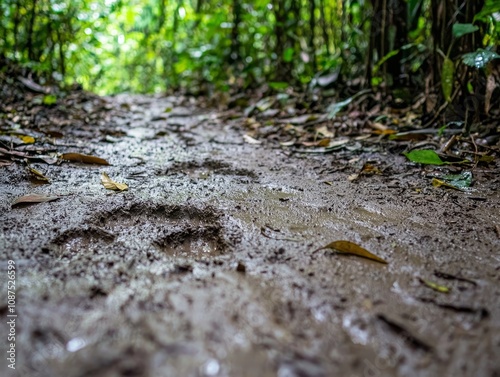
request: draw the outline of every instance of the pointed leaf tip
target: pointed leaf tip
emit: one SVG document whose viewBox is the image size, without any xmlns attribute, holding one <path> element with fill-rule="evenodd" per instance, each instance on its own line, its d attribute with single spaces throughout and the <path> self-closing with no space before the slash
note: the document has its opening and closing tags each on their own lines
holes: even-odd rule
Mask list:
<svg viewBox="0 0 500 377">
<path fill-rule="evenodd" d="M 353 255 L 365 258 L 385 264 L 389 264 L 387 261 L 373 254 L 365 249 L 354 243 L 349 241 L 335 241 L 321 248 L 316 250 L 316 251 L 327 248 L 336 251 L 340 253 Z"/>
</svg>

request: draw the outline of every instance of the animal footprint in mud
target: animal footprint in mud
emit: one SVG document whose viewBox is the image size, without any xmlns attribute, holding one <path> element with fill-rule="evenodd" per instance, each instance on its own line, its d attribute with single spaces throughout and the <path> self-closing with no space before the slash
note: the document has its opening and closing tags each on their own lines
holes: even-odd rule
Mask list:
<svg viewBox="0 0 500 377">
<path fill-rule="evenodd" d="M 120 208 L 104 213 L 89 221 L 90 224 L 83 229 L 71 229 L 65 232 L 52 241 L 51 245 L 56 245 L 56 255 L 63 259 L 89 259 L 101 262 L 103 258 L 112 257 L 128 258 L 136 256 L 138 260 L 158 260 L 176 258 L 203 259 L 218 256 L 225 253 L 234 236 L 230 235 L 222 224 L 222 215 L 210 207 L 198 208 L 191 206 L 153 206 L 142 204 L 136 204 L 128 208 Z"/>
<path fill-rule="evenodd" d="M 178 231 L 173 232 L 157 240 L 155 244 L 159 249 L 169 255 L 176 257 L 194 258 L 199 257 L 217 256 L 223 254 L 226 247 L 225 242 L 221 234 L 221 228 L 217 226 L 208 226 L 201 228 L 188 228 Z"/>
</svg>

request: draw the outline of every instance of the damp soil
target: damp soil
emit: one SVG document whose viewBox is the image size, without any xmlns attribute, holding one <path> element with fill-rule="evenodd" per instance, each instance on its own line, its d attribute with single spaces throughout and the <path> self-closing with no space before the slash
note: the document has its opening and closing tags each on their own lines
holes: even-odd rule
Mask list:
<svg viewBox="0 0 500 377">
<path fill-rule="evenodd" d="M 51 185 L 34 185 L 17 163 L 0 169 L 1 264 L 4 278 L 8 260 L 16 261 L 17 359 L 15 374 L 7 368 L 6 357 L 0 358 L 0 369 L 14 375 L 40 377 L 113 376 L 485 376 L 500 376 L 500 176 L 480 167 L 474 169 L 475 185 L 470 192 L 431 187 L 429 176 L 437 169 L 409 163 L 403 156 L 379 150 L 358 151 L 356 155 L 294 153 L 266 142 L 259 144 L 245 142 L 244 131 L 238 123 L 176 97 L 119 96 L 107 99 L 108 108 L 121 109 L 109 119 L 107 138 L 88 132 L 73 138 L 74 150 L 108 159 L 112 166 L 96 166 L 71 163 L 44 166 L 44 173 L 51 178 Z M 340 162 L 349 158 L 384 160 L 385 172 L 350 181 Z M 336 239 L 354 242 L 388 261 L 387 265 L 326 250 L 314 251 Z M 14 198 L 33 192 L 61 196 L 57 201 L 12 208 Z M 102 171 L 130 188 L 120 193 L 106 190 L 99 181 Z M 2 278 L 0 314 L 7 316 L 6 279 Z M 449 294 L 433 290 L 423 280 L 450 288 Z M 6 355 L 7 340 L 0 341 L 0 351 Z"/>
</svg>

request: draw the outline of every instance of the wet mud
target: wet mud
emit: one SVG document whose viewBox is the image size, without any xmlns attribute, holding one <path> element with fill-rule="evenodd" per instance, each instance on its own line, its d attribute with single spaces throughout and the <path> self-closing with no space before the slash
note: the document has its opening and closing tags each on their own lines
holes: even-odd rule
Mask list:
<svg viewBox="0 0 500 377">
<path fill-rule="evenodd" d="M 112 166 L 95 166 L 72 163 L 45 167 L 52 184 L 39 186 L 29 182 L 19 165 L 3 166 L 0 175 L 1 263 L 4 287 L 8 260 L 16 261 L 17 371 L 8 371 L 6 358 L 0 358 L 0 369 L 16 376 L 50 377 L 97 376 L 455 376 L 499 376 L 500 372 L 500 177 L 477 167 L 474 191 L 464 192 L 432 187 L 429 182 L 430 168 L 411 164 L 402 156 L 369 149 L 353 155 L 293 153 L 265 142 L 259 145 L 246 143 L 241 125 L 173 97 L 121 96 L 108 99 L 110 105 L 124 110 L 108 126 L 113 139 L 96 136 L 80 139 L 77 151 L 106 158 Z M 367 160 L 381 158 L 386 166 L 384 173 L 349 182 L 338 160 L 355 157 Z M 386 265 L 326 250 L 313 251 L 335 240 L 350 240 L 390 262 Z M 14 198 L 33 192 L 61 196 L 58 201 L 12 208 Z M 130 188 L 122 193 L 107 191 L 100 183 L 101 171 Z M 7 316 L 7 290 L 1 289 L 0 314 Z M 438 292 L 422 282 L 430 282 L 449 288 L 449 293 Z M 7 341 L 0 341 L 0 352 L 7 354 Z"/>
</svg>

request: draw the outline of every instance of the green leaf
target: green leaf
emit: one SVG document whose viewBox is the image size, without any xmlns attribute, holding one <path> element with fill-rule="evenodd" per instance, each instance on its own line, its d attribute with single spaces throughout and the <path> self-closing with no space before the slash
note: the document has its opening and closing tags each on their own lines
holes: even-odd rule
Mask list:
<svg viewBox="0 0 500 377">
<path fill-rule="evenodd" d="M 497 1 L 499 0 L 486 0 L 486 1 L 482 9 L 479 13 L 475 15 L 474 20 L 475 21 L 477 20 L 488 21 L 487 18 L 494 13 L 500 12 L 500 2 Z"/>
<path fill-rule="evenodd" d="M 291 62 L 293 58 L 295 52 L 293 48 L 290 47 L 286 49 L 285 50 L 283 53 L 283 61 L 286 62 Z"/>
<path fill-rule="evenodd" d="M 472 24 L 465 24 L 457 23 L 455 24 L 454 24 L 452 29 L 452 33 L 455 38 L 459 38 L 463 36 L 464 35 L 476 32 L 479 28 L 479 27 Z"/>
<path fill-rule="evenodd" d="M 441 80 L 442 89 L 444 97 L 447 102 L 451 102 L 451 95 L 453 90 L 454 78 L 455 67 L 453 62 L 450 58 L 445 58 L 443 65 Z"/>
<path fill-rule="evenodd" d="M 483 49 L 479 49 L 474 52 L 465 54 L 464 54 L 462 58 L 463 63 L 469 66 L 474 67 L 478 69 L 483 68 L 492 60 L 500 58 L 500 55 L 492 51 L 487 50 Z"/>
<path fill-rule="evenodd" d="M 432 150 L 416 150 L 403 154 L 411 161 L 417 163 L 424 164 L 437 165 L 441 165 L 445 164 L 436 152 Z"/>
<path fill-rule="evenodd" d="M 283 90 L 288 88 L 289 86 L 289 84 L 285 82 L 269 82 L 268 84 L 270 88 L 274 89 L 275 90 Z"/>
<path fill-rule="evenodd" d="M 459 174 L 450 174 L 443 177 L 441 178 L 444 180 L 449 184 L 453 186 L 458 189 L 465 189 L 470 187 L 472 183 L 472 172 L 469 171 L 465 171 Z"/>
<path fill-rule="evenodd" d="M 50 106 L 56 104 L 57 100 L 57 97 L 55 95 L 51 94 L 52 95 L 46 95 L 43 97 L 43 101 L 42 101 L 44 105 L 46 105 Z"/>
<path fill-rule="evenodd" d="M 378 72 L 378 71 L 383 64 L 392 57 L 398 54 L 399 53 L 399 49 L 395 50 L 393 50 L 388 53 L 377 62 L 373 69 L 373 75 L 375 76 Z"/>
<path fill-rule="evenodd" d="M 376 87 L 382 83 L 383 81 L 382 77 L 378 77 L 378 76 L 376 77 L 372 77 L 371 81 L 371 85 L 374 87 Z"/>
<path fill-rule="evenodd" d="M 438 130 L 438 133 L 437 133 L 439 137 L 443 136 L 444 133 L 447 127 L 447 125 L 445 125 L 441 126 Z"/>
<path fill-rule="evenodd" d="M 255 106 L 261 112 L 263 112 L 267 110 L 272 107 L 276 100 L 274 97 L 270 96 L 271 97 L 266 97 L 257 102 Z"/>
<path fill-rule="evenodd" d="M 334 103 L 330 105 L 327 109 L 328 113 L 328 117 L 329 119 L 333 119 L 339 111 L 340 111 L 345 107 L 351 103 L 353 99 L 353 97 L 351 97 L 343 101 Z"/>
</svg>

